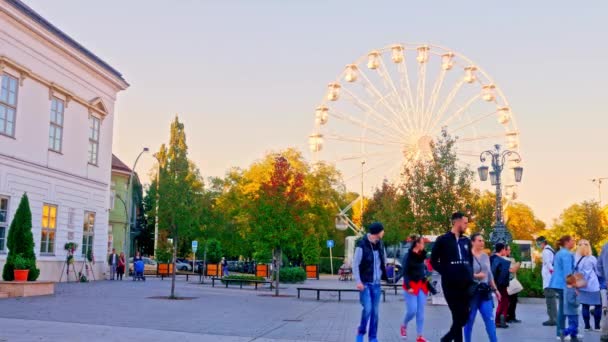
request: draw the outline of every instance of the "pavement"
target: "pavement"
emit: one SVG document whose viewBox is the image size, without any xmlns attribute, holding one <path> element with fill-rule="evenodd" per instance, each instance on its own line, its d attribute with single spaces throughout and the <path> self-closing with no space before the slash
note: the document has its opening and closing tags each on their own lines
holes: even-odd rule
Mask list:
<svg viewBox="0 0 608 342">
<path fill-rule="evenodd" d="M 57 284 L 54 296 L 0 299 L 0 342 L 67 341 L 172 341 L 187 342 L 191 341 L 246 342 L 354 341 L 360 310 L 357 293 L 344 293 L 342 302 L 337 302 L 337 294 L 323 293 L 320 301 L 316 301 L 316 293 L 303 293 L 301 300 L 296 297 L 296 286 L 308 286 L 354 288 L 353 282 L 340 282 L 335 279 L 309 280 L 303 285 L 281 285 L 281 298 L 270 297 L 272 292 L 267 289 L 260 290 L 218 287 L 212 288 L 210 284 L 199 284 L 191 279 L 189 283 L 180 278 L 176 285 L 177 295 L 192 298 L 185 300 L 170 300 L 153 298 L 169 295 L 171 281 L 148 277 L 147 282 L 119 281 L 102 281 L 87 283 Z M 497 332 L 500 341 L 555 341 L 555 329 L 540 326 L 546 317 L 544 305 L 538 301 L 526 301 L 518 306 L 518 316 L 525 322 Z M 398 334 L 404 311 L 404 304 L 401 292 L 397 296 L 387 289 L 386 302 L 381 304 L 379 335 L 379 341 L 402 341 Z M 426 307 L 425 338 L 437 342 L 448 329 L 451 319 L 447 307 L 430 305 Z M 474 329 L 473 341 L 487 341 L 483 324 L 479 316 Z M 586 332 L 584 341 L 599 341 L 599 334 Z M 412 321 L 410 331 L 416 330 Z"/>
</svg>

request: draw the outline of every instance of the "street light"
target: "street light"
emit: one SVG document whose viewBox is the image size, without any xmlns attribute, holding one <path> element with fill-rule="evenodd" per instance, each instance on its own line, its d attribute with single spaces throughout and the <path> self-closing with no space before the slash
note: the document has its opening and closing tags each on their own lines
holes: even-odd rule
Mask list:
<svg viewBox="0 0 608 342">
<path fill-rule="evenodd" d="M 495 145 L 495 149 L 482 152 L 480 156 L 481 163 L 485 162 L 487 157 L 491 157 L 491 163 L 492 171 L 490 171 L 488 166 L 483 165 L 478 168 L 479 177 L 482 182 L 488 180 L 488 174 L 492 185 L 496 187 L 496 202 L 495 223 L 490 238 L 492 244 L 500 243 L 510 243 L 512 240 L 512 236 L 506 227 L 503 220 L 502 205 L 502 188 L 501 175 L 508 157 L 514 156 L 513 161 L 517 163 L 521 162 L 521 157 L 518 152 L 507 150 L 501 151 L 500 145 Z M 517 166 L 513 168 L 516 183 L 521 182 L 523 174 L 523 167 Z"/>
<path fill-rule="evenodd" d="M 601 187 L 603 183 L 603 181 L 608 180 L 608 177 L 604 177 L 600 178 L 596 178 L 591 180 L 594 184 L 597 184 L 598 189 L 599 201 L 599 205 L 601 208 L 602 204 L 602 198 Z"/>
<path fill-rule="evenodd" d="M 156 258 L 156 253 L 158 242 L 159 217 L 159 203 L 160 195 L 159 197 L 160 184 L 161 162 L 158 156 L 158 152 L 152 155 L 157 160 L 158 164 L 157 184 L 156 195 L 156 202 L 155 211 L 156 215 L 155 219 L 154 236 L 154 255 Z"/>
<path fill-rule="evenodd" d="M 130 251 L 130 243 L 131 245 L 130 236 L 131 217 L 132 211 L 132 181 L 137 163 L 142 154 L 147 152 L 150 150 L 146 147 L 144 147 L 137 157 L 132 168 L 127 185 L 127 199 L 128 203 L 127 222 L 127 229 L 125 232 L 125 237 L 124 246 L 123 250 L 125 251 L 127 261 L 129 257 Z M 128 267 L 128 260 L 127 264 Z"/>
</svg>

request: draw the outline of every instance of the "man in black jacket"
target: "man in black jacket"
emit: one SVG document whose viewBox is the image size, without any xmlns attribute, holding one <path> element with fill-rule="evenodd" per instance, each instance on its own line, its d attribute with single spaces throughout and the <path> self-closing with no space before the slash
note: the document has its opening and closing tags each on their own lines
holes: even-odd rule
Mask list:
<svg viewBox="0 0 608 342">
<path fill-rule="evenodd" d="M 450 330 L 440 341 L 444 342 L 452 341 L 459 342 L 463 341 L 462 329 L 467 322 L 469 317 L 469 301 L 468 288 L 473 284 L 473 274 L 472 263 L 473 259 L 471 250 L 472 246 L 470 239 L 463 235 L 467 228 L 468 218 L 462 213 L 458 212 L 453 214 L 451 219 L 453 227 L 451 231 L 437 238 L 432 250 L 431 259 L 431 265 L 436 271 L 440 273 L 443 291 L 446 300 L 452 315 L 452 324 Z"/>
<path fill-rule="evenodd" d="M 492 272 L 498 290 L 501 296 L 496 312 L 495 324 L 499 328 L 507 328 L 506 319 L 508 314 L 509 302 L 510 298 L 507 289 L 509 285 L 510 273 L 509 275 L 510 267 L 510 261 L 504 258 L 507 256 L 507 246 L 502 243 L 497 243 L 495 246 L 495 253 L 490 258 Z"/>
<path fill-rule="evenodd" d="M 387 280 L 386 269 L 386 254 L 383 244 L 381 240 L 384 234 L 384 229 L 381 223 L 376 222 L 369 226 L 369 234 L 367 234 L 358 241 L 355 250 L 353 264 L 353 274 L 357 288 L 360 292 L 360 302 L 363 308 L 360 324 L 357 330 L 356 342 L 363 342 L 369 321 L 369 332 L 368 337 L 370 342 L 377 342 L 377 335 L 379 315 L 379 306 L 381 294 L 381 280 Z"/>
</svg>

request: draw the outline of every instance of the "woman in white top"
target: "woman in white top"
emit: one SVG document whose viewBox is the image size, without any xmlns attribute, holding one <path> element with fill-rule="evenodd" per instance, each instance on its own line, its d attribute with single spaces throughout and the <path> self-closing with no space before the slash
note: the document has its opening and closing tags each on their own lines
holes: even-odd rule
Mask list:
<svg viewBox="0 0 608 342">
<path fill-rule="evenodd" d="M 600 290 L 600 286 L 598 278 L 597 260 L 591 253 L 591 247 L 589 241 L 584 239 L 579 241 L 575 261 L 575 272 L 583 274 L 586 282 L 587 283 L 585 287 L 579 289 L 579 301 L 582 305 L 582 313 L 586 331 L 591 331 L 592 329 L 590 323 L 590 307 L 593 306 L 595 311 L 593 313 L 595 326 L 594 327 L 596 331 L 600 331 L 600 323 L 602 312 Z"/>
</svg>

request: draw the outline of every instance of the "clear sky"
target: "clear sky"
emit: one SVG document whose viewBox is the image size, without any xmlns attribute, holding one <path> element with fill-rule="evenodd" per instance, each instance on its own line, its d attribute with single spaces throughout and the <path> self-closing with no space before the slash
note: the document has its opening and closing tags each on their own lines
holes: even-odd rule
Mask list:
<svg viewBox="0 0 608 342">
<path fill-rule="evenodd" d="M 312 130 L 314 109 L 325 92 L 325 86 L 351 61 L 373 49 L 399 42 L 424 42 L 451 47 L 479 63 L 496 81 L 509 99 L 521 133 L 521 149 L 526 167 L 519 200 L 531 205 L 541 218 L 549 222 L 571 203 L 597 198 L 597 189 L 589 179 L 608 176 L 608 110 L 606 106 L 608 69 L 608 2 L 599 0 L 576 3 L 569 1 L 303 1 L 222 1 L 24 0 L 34 9 L 124 74 L 132 87 L 119 96 L 116 108 L 114 151 L 124 162 L 131 165 L 143 145 L 155 150 L 168 139 L 170 121 L 177 112 L 186 125 L 190 155 L 205 176 L 221 176 L 231 166 L 245 167 L 268 151 L 293 146 L 307 151 L 307 137 Z M 142 157 L 136 171 L 145 175 L 153 166 L 153 156 Z M 603 192 L 608 203 L 608 181 Z"/>
</svg>

